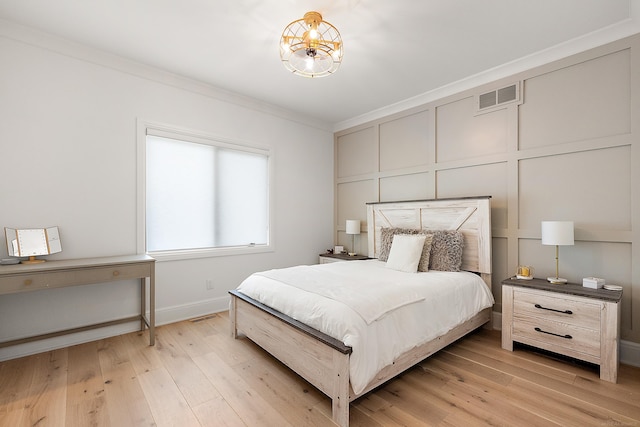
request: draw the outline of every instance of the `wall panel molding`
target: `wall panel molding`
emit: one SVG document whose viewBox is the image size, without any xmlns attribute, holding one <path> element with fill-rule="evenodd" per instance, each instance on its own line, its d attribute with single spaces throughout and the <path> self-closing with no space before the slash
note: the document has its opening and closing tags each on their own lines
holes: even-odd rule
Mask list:
<svg viewBox="0 0 640 427">
<path fill-rule="evenodd" d="M 640 176 L 640 40 L 639 34 L 451 95 L 353 128 L 373 127 L 368 147 L 378 147 L 378 168 L 367 175 L 378 189 L 379 200 L 400 200 L 411 195 L 424 194 L 430 197 L 454 197 L 481 194 L 492 194 L 492 214 L 495 310 L 500 312 L 501 280 L 514 273 L 517 265 L 523 263 L 533 265 L 539 278 L 555 273 L 553 248 L 540 244 L 540 221 L 552 219 L 566 219 L 575 221 L 576 245 L 561 248 L 561 267 L 571 281 L 580 282 L 583 277 L 595 275 L 624 287 L 621 330 L 623 339 L 640 344 L 640 269 L 640 244 Z M 511 104 L 486 114 L 475 115 L 473 94 L 514 81 L 523 81 L 522 105 Z M 409 153 L 416 157 L 404 166 L 398 159 L 407 158 L 407 153 L 394 153 L 389 147 L 396 135 L 403 141 L 397 149 L 406 150 L 425 141 L 427 146 Z M 336 205 L 337 218 L 344 209 L 365 211 L 365 207 L 355 205 L 350 201 L 348 206 Z M 427 125 L 411 120 L 416 111 L 426 111 Z M 335 188 L 347 184 L 350 177 L 339 177 Z M 346 129 L 335 134 L 336 141 L 353 130 Z M 380 165 L 395 165 L 382 171 Z"/>
</svg>

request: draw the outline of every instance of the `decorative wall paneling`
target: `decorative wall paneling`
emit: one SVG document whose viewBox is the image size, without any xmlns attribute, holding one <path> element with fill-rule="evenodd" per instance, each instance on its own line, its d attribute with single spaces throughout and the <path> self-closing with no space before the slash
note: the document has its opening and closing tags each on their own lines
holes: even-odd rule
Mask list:
<svg viewBox="0 0 640 427">
<path fill-rule="evenodd" d="M 335 241 L 350 246 L 350 238 L 344 234 L 345 219 L 361 219 L 365 230 L 366 210 L 364 202 L 487 195 L 492 195 L 493 266 L 495 311 L 501 312 L 501 280 L 514 273 L 518 264 L 533 265 L 537 278 L 555 274 L 555 247 L 540 245 L 540 221 L 555 219 L 574 220 L 576 241 L 574 247 L 560 247 L 560 270 L 570 281 L 580 282 L 582 277 L 597 276 L 624 287 L 622 310 L 622 340 L 640 343 L 640 185 L 640 78 L 640 34 L 594 49 L 416 108 L 335 133 L 336 172 Z M 476 95 L 517 82 L 521 84 L 522 104 L 514 103 L 479 115 L 475 103 Z M 358 241 L 367 242 L 364 233 Z"/>
</svg>

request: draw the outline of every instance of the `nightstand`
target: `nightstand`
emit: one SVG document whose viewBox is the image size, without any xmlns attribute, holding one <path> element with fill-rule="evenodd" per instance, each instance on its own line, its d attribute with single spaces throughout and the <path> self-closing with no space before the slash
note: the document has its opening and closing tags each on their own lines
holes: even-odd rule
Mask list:
<svg viewBox="0 0 640 427">
<path fill-rule="evenodd" d="M 319 255 L 319 263 L 322 264 L 345 261 L 362 260 L 366 260 L 370 258 L 365 255 L 359 255 L 349 256 L 347 253 L 341 254 L 324 253 Z"/>
<path fill-rule="evenodd" d="M 578 284 L 552 284 L 542 279 L 522 280 L 512 278 L 502 281 L 502 348 L 513 352 L 513 343 L 518 342 L 600 365 L 600 378 L 616 383 L 619 360 L 620 308 L 622 291 L 614 291 L 586 288 Z"/>
</svg>

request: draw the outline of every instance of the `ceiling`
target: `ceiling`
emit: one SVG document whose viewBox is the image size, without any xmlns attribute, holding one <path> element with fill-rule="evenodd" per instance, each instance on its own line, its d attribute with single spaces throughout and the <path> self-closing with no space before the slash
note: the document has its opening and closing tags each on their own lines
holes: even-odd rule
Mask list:
<svg viewBox="0 0 640 427">
<path fill-rule="evenodd" d="M 362 117 L 385 107 L 428 94 L 501 68 L 506 64 L 524 63 L 529 58 L 559 49 L 572 53 L 568 46 L 603 43 L 640 31 L 637 18 L 639 0 L 264 0 L 0 0 L 0 18 L 127 58 L 290 110 L 331 125 Z M 336 74 L 323 78 L 309 79 L 288 73 L 279 60 L 279 38 L 285 26 L 311 10 L 319 11 L 326 20 L 338 28 L 344 41 L 344 60 Z"/>
</svg>

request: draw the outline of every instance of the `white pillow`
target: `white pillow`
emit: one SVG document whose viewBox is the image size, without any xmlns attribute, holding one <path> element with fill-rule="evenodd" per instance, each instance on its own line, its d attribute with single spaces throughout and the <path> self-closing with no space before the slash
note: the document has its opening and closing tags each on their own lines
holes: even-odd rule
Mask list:
<svg viewBox="0 0 640 427">
<path fill-rule="evenodd" d="M 404 235 L 394 235 L 386 265 L 388 268 L 411 273 L 417 272 L 418 265 L 420 260 L 426 237 L 424 234 Z"/>
</svg>

